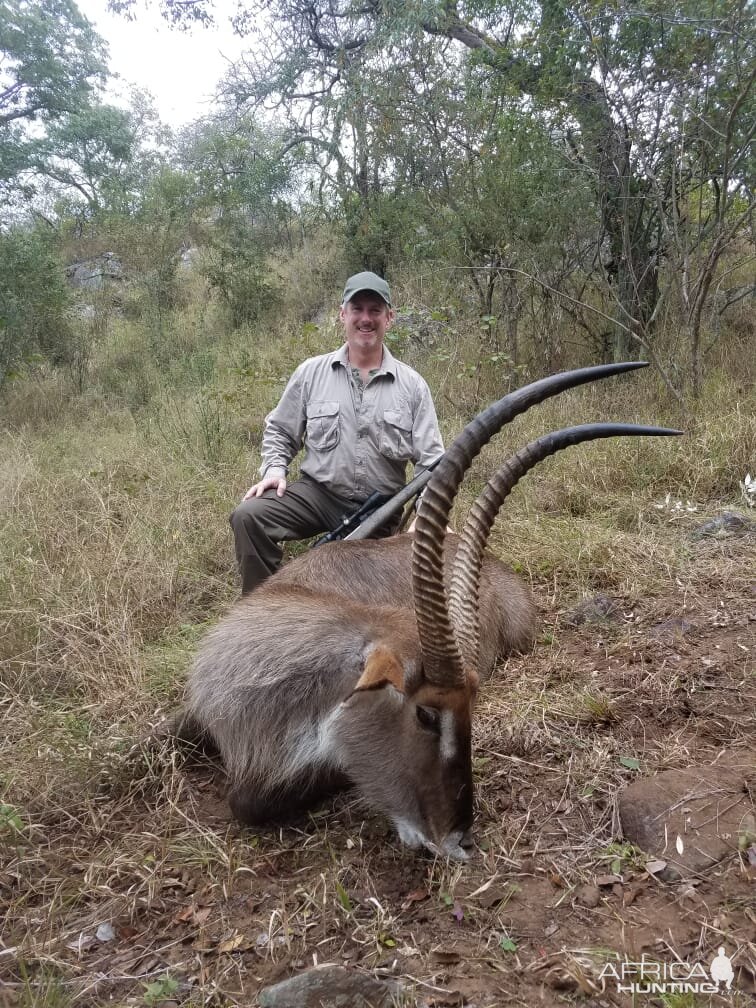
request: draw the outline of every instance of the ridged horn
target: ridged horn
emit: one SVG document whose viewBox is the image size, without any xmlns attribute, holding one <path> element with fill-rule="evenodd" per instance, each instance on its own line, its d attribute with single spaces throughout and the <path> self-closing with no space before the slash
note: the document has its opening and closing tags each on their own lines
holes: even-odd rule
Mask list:
<svg viewBox="0 0 756 1008">
<path fill-rule="evenodd" d="M 484 550 L 498 512 L 516 484 L 529 470 L 549 456 L 570 446 L 593 440 L 622 436 L 673 436 L 683 434 L 679 430 L 650 426 L 616 423 L 595 423 L 572 427 L 549 433 L 528 444 L 509 458 L 491 478 L 471 508 L 462 530 L 461 539 L 456 554 L 449 587 L 449 613 L 459 650 L 470 667 L 477 668 L 479 649 L 479 596 L 480 574 Z"/>
<path fill-rule="evenodd" d="M 583 384 L 648 366 L 646 362 L 621 362 L 565 372 L 546 377 L 508 394 L 484 410 L 467 425 L 450 446 L 436 468 L 424 492 L 416 524 L 412 555 L 413 599 L 423 659 L 424 674 L 428 681 L 444 688 L 464 684 L 465 672 L 449 616 L 443 578 L 443 546 L 446 526 L 455 496 L 472 461 L 495 434 L 516 416 L 548 398 Z"/>
</svg>

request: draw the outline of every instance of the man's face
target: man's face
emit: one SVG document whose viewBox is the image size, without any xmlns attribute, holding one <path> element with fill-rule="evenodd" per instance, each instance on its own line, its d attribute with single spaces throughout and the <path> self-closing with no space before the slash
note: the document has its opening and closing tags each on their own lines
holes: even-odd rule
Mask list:
<svg viewBox="0 0 756 1008">
<path fill-rule="evenodd" d="M 384 337 L 394 318 L 394 313 L 379 295 L 366 291 L 355 294 L 340 310 L 340 317 L 344 325 L 346 342 L 350 348 L 364 352 L 372 350 L 382 345 Z"/>
</svg>

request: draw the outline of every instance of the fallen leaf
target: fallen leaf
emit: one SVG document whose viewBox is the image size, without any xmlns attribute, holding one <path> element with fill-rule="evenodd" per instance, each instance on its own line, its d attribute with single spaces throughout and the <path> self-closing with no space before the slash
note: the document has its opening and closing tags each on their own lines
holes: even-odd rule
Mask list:
<svg viewBox="0 0 756 1008">
<path fill-rule="evenodd" d="M 186 884 L 183 879 L 172 877 L 170 877 L 163 880 L 162 883 L 163 888 L 170 889 L 186 889 Z"/>
<path fill-rule="evenodd" d="M 251 948 L 252 944 L 246 936 L 240 933 L 237 933 L 217 945 L 217 953 L 227 953 L 237 951 L 245 951 Z"/>
<path fill-rule="evenodd" d="M 754 844 L 749 847 L 747 851 L 748 861 L 750 866 L 756 868 L 756 844 Z"/>
<path fill-rule="evenodd" d="M 207 922 L 212 909 L 210 906 L 202 907 L 198 907 L 194 904 L 190 904 L 173 917 L 173 923 L 191 923 L 197 925 L 201 925 Z"/>
<path fill-rule="evenodd" d="M 597 886 L 611 886 L 622 882 L 622 876 L 617 874 L 604 874 L 596 876 L 594 881 Z"/>
<path fill-rule="evenodd" d="M 216 939 L 206 936 L 196 938 L 191 944 L 191 947 L 194 951 L 207 953 L 212 952 L 216 946 Z"/>
<path fill-rule="evenodd" d="M 487 891 L 498 878 L 498 874 L 491 877 L 488 881 L 477 888 L 467 896 L 468 900 L 472 899 Z"/>
<path fill-rule="evenodd" d="M 684 844 L 681 836 L 678 834 L 676 841 L 676 848 L 679 855 L 682 855 L 684 851 Z"/>
<path fill-rule="evenodd" d="M 483 893 L 477 900 L 480 906 L 486 909 L 490 909 L 504 901 L 508 901 L 513 898 L 516 888 L 511 885 L 497 885 Z"/>
<path fill-rule="evenodd" d="M 640 762 L 637 758 L 631 757 L 620 757 L 619 761 L 622 766 L 628 769 L 635 770 L 640 770 Z"/>
<path fill-rule="evenodd" d="M 656 859 L 645 863 L 645 869 L 649 874 L 654 875 L 664 870 L 667 866 L 667 861 Z"/>
<path fill-rule="evenodd" d="M 97 927 L 96 936 L 97 940 L 103 943 L 109 942 L 115 939 L 116 933 L 114 929 L 110 923 L 106 922 Z"/>
<path fill-rule="evenodd" d="M 80 953 L 86 951 L 91 948 L 96 944 L 96 939 L 93 935 L 89 935 L 82 932 L 77 940 L 65 944 L 67 948 Z"/>
<path fill-rule="evenodd" d="M 401 905 L 401 910 L 407 910 L 412 904 L 426 900 L 430 895 L 427 889 L 417 889 L 408 893 Z"/>
</svg>

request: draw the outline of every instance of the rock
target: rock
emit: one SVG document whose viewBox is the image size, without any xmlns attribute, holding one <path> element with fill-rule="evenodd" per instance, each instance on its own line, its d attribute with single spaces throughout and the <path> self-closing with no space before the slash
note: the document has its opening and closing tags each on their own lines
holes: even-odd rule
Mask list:
<svg viewBox="0 0 756 1008">
<path fill-rule="evenodd" d="M 109 942 L 115 939 L 116 935 L 115 930 L 109 922 L 105 922 L 98 927 L 96 931 L 96 936 L 97 940 L 103 943 Z"/>
<path fill-rule="evenodd" d="M 640 778 L 623 790 L 619 797 L 619 812 L 624 838 L 653 857 L 665 860 L 668 866 L 657 875 L 668 881 L 705 870 L 738 850 L 741 837 L 746 836 L 754 823 L 754 808 L 749 796 L 747 780 L 755 768 L 741 755 L 732 754 L 715 764 L 682 770 L 664 771 L 650 778 Z"/>
<path fill-rule="evenodd" d="M 183 249 L 180 256 L 178 267 L 181 271 L 189 272 L 193 270 L 201 260 L 201 252 L 198 247 L 190 246 Z"/>
<path fill-rule="evenodd" d="M 598 906 L 601 899 L 601 895 L 599 890 L 595 885 L 583 884 L 577 887 L 575 894 L 576 902 L 585 907 L 590 908 L 594 908 Z"/>
<path fill-rule="evenodd" d="M 750 534 L 756 534 L 756 522 L 736 513 L 726 511 L 689 533 L 692 540 L 698 540 L 704 538 L 715 538 L 719 539 L 740 537 Z"/>
<path fill-rule="evenodd" d="M 649 627 L 647 632 L 648 636 L 664 640 L 680 639 L 688 636 L 696 630 L 697 625 L 681 617 L 671 617 Z"/>
<path fill-rule="evenodd" d="M 104 252 L 93 257 L 70 264 L 66 270 L 67 279 L 72 286 L 86 290 L 100 290 L 109 282 L 123 282 L 124 276 L 122 264 L 115 254 L 111 252 Z"/>
<path fill-rule="evenodd" d="M 577 626 L 587 622 L 592 623 L 603 622 L 618 617 L 621 613 L 621 609 L 616 600 L 604 594 L 598 594 L 590 598 L 584 599 L 568 613 L 563 618 L 563 622 L 568 625 Z"/>
<path fill-rule="evenodd" d="M 336 965 L 324 965 L 294 976 L 262 990 L 259 995 L 260 1008 L 389 1008 L 396 1003 L 402 992 L 400 985 L 394 981 L 385 981 L 370 974 Z"/>
</svg>

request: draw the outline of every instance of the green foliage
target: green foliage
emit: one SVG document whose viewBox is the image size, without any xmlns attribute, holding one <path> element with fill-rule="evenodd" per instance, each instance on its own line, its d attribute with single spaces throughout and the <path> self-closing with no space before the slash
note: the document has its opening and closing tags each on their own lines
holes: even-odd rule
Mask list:
<svg viewBox="0 0 756 1008">
<path fill-rule="evenodd" d="M 195 181 L 198 212 L 205 217 L 202 235 L 205 252 L 202 268 L 212 288 L 218 292 L 227 308 L 232 326 L 236 328 L 252 322 L 276 302 L 277 292 L 267 266 L 267 254 L 288 240 L 287 228 L 290 212 L 284 198 L 292 188 L 295 165 L 293 157 L 278 154 L 276 134 L 264 132 L 251 117 L 243 115 L 208 120 L 184 132 L 180 146 L 180 160 Z"/>
<path fill-rule="evenodd" d="M 136 144 L 135 124 L 129 112 L 107 105 L 89 105 L 65 116 L 50 125 L 45 139 L 29 141 L 30 167 L 66 191 L 72 190 L 82 198 L 90 211 L 97 210 L 101 205 L 116 201 L 125 185 L 128 171 L 135 156 Z"/>
<path fill-rule="evenodd" d="M 510 356 L 519 361 L 518 329 L 524 301 L 540 301 L 538 368 L 558 366 L 552 293 L 566 295 L 555 310 L 570 313 L 600 356 L 650 356 L 680 401 L 690 380 L 695 395 L 702 385 L 704 314 L 722 254 L 747 241 L 754 196 L 748 186 L 754 100 L 752 15 L 736 0 L 716 0 L 703 15 L 692 0 L 613 5 L 546 3 L 537 6 L 473 0 L 461 10 L 430 2 L 335 9 L 330 4 L 264 0 L 260 8 L 283 29 L 260 61 L 236 68 L 227 81 L 228 102 L 250 114 L 274 102 L 281 115 L 284 148 L 305 151 L 320 198 L 340 215 L 352 264 L 385 272 L 405 257 L 451 262 L 467 271 L 483 315 L 496 315 L 492 303 L 501 298 Z M 682 316 L 688 360 L 666 364 L 659 337 Z M 242 30 L 252 30 L 251 6 L 243 4 L 235 24 Z M 676 263 L 666 274 L 660 269 L 665 260 Z M 467 61 L 450 39 L 470 52 Z"/>
<path fill-rule="evenodd" d="M 24 174 L 35 167 L 40 137 L 54 123 L 78 114 L 89 105 L 96 86 L 104 80 L 105 71 L 103 43 L 71 0 L 47 0 L 43 3 L 29 3 L 22 0 L 0 0 L 0 187 L 7 192 L 17 186 L 27 184 Z M 35 130 L 31 134 L 27 128 L 33 124 Z"/>
<path fill-rule="evenodd" d="M 5 56 L 0 87 L 0 177 L 15 190 L 14 212 L 43 211 L 70 260 L 113 249 L 128 279 L 91 326 L 60 327 L 53 360 L 66 364 L 80 391 L 94 368 L 109 392 L 121 385 L 130 404 L 145 405 L 168 376 L 179 381 L 176 321 L 199 288 L 220 329 L 242 333 L 290 306 L 295 327 L 316 317 L 348 271 L 368 267 L 391 276 L 417 272 L 406 293 L 422 313 L 441 307 L 456 328 L 458 345 L 441 347 L 436 361 L 465 384 L 456 403 L 461 412 L 516 376 L 620 354 L 649 356 L 679 402 L 703 389 L 705 366 L 729 303 L 746 304 L 752 206 L 747 145 L 754 100 L 750 63 L 753 24 L 736 0 L 716 0 L 701 17 L 690 0 L 634 5 L 497 4 L 475 0 L 458 11 L 428 0 L 363 8 L 264 0 L 260 6 L 285 30 L 271 38 L 265 57 L 233 67 L 224 83 L 223 111 L 184 130 L 176 141 L 161 131 L 143 95 L 128 113 L 96 102 L 95 86 L 104 72 L 98 40 L 68 0 L 37 5 L 0 0 L 0 45 Z M 393 331 L 394 346 L 410 355 L 434 337 L 411 323 Z M 169 5 L 172 18 L 209 20 L 215 4 Z M 14 361 L 48 349 L 13 335 Z M 123 345 L 144 348 L 142 359 L 117 373 Z M 235 26 L 252 31 L 251 6 L 241 2 Z M 111 7 L 138 17 L 130 0 L 115 0 Z"/>
<path fill-rule="evenodd" d="M 23 831 L 24 827 L 23 820 L 19 812 L 14 806 L 0 803 L 0 841 L 7 839 L 13 840 Z"/>
<path fill-rule="evenodd" d="M 61 364 L 71 358 L 71 328 L 68 316 L 69 295 L 65 286 L 63 269 L 49 242 L 37 232 L 19 228 L 0 235 L 0 388 L 23 367 L 47 359 Z"/>
<path fill-rule="evenodd" d="M 146 984 L 144 990 L 143 1003 L 148 1006 L 159 1006 L 161 1003 L 170 999 L 176 994 L 179 989 L 179 982 L 172 978 L 168 976 Z"/>
<path fill-rule="evenodd" d="M 0 128 L 14 121 L 51 120 L 80 107 L 91 95 L 93 82 L 104 77 L 105 69 L 102 42 L 71 0 L 47 0 L 43 3 L 29 3 L 22 0 L 3 0 L 0 4 L 0 51 L 4 56 L 2 68 L 2 88 L 0 92 Z"/>
</svg>

